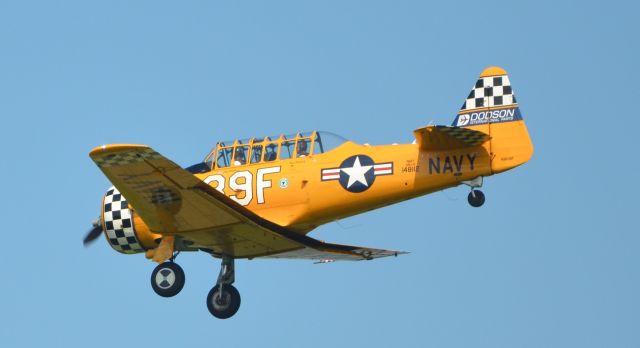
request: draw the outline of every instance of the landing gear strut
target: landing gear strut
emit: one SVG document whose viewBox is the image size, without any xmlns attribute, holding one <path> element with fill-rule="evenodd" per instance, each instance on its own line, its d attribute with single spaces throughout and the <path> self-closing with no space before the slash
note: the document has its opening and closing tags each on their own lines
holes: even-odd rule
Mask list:
<svg viewBox="0 0 640 348">
<path fill-rule="evenodd" d="M 173 256 L 171 260 L 158 265 L 153 271 L 151 275 L 151 285 L 156 294 L 163 297 L 171 297 L 177 295 L 182 289 L 185 283 L 185 276 L 184 272 L 180 266 L 173 262 Z"/>
<path fill-rule="evenodd" d="M 233 285 L 235 278 L 234 259 L 227 256 L 223 256 L 221 270 L 216 284 L 210 291 L 207 297 L 207 307 L 212 315 L 220 319 L 226 319 L 232 317 L 238 310 L 240 306 L 241 300 L 239 292 Z"/>
<path fill-rule="evenodd" d="M 485 201 L 485 197 L 484 193 L 476 188 L 482 187 L 483 180 L 484 179 L 480 176 L 468 181 L 463 181 L 462 183 L 471 187 L 471 191 L 468 196 L 468 203 L 473 207 L 479 207 L 483 205 Z"/>
</svg>

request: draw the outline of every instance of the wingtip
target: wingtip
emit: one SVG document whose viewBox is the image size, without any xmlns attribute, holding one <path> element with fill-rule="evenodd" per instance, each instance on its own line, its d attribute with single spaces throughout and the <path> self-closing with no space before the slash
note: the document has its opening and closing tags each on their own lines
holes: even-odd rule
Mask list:
<svg viewBox="0 0 640 348">
<path fill-rule="evenodd" d="M 90 157 L 93 157 L 104 154 L 114 152 L 139 148 L 147 148 L 150 146 L 139 144 L 107 144 L 99 146 L 92 149 L 89 154 Z"/>
</svg>

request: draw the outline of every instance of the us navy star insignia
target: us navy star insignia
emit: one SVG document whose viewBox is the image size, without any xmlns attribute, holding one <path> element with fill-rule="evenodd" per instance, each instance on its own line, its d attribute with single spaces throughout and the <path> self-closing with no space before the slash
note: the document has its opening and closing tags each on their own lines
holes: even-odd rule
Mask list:
<svg viewBox="0 0 640 348">
<path fill-rule="evenodd" d="M 360 155 L 352 156 L 344 160 L 338 168 L 326 168 L 321 170 L 321 181 L 327 181 L 338 180 L 341 186 L 348 191 L 354 193 L 364 192 L 372 186 L 375 180 L 376 176 L 393 174 L 393 162 L 375 163 L 373 159 L 366 155 Z"/>
<path fill-rule="evenodd" d="M 350 168 L 341 168 L 341 171 L 345 172 L 349 177 L 346 189 L 349 189 L 354 183 L 358 182 L 368 187 L 369 185 L 365 176 L 365 174 L 369 172 L 373 167 L 372 165 L 364 165 L 366 166 L 361 165 L 360 160 L 358 156 L 356 156 L 353 166 Z"/>
</svg>

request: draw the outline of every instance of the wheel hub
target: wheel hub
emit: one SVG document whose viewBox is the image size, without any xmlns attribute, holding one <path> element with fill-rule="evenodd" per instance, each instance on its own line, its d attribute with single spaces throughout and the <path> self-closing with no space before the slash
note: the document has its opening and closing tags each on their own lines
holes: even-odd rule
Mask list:
<svg viewBox="0 0 640 348">
<path fill-rule="evenodd" d="M 229 306 L 231 301 L 231 297 L 230 294 L 226 293 L 222 293 L 218 290 L 213 297 L 213 305 L 216 309 L 221 311 L 226 310 Z"/>
<path fill-rule="evenodd" d="M 171 287 L 175 282 L 176 278 L 175 274 L 172 269 L 167 268 L 163 268 L 156 274 L 155 281 L 157 286 L 163 289 L 167 289 Z"/>
</svg>

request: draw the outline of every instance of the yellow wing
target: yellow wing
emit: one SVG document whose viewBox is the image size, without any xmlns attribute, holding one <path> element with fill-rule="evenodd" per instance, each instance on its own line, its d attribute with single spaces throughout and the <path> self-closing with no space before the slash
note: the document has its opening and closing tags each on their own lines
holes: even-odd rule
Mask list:
<svg viewBox="0 0 640 348">
<path fill-rule="evenodd" d="M 423 150 L 446 150 L 457 149 L 476 146 L 480 145 L 491 138 L 488 134 L 475 130 L 467 128 L 448 126 L 428 126 L 414 130 L 414 134 L 417 142 Z"/>
<path fill-rule="evenodd" d="M 113 184 L 123 195 L 152 231 L 162 235 L 176 235 L 193 243 L 193 247 L 207 249 L 216 254 L 222 254 L 238 258 L 271 257 L 311 259 L 316 260 L 361 260 L 403 254 L 401 252 L 325 243 L 298 233 L 264 219 L 224 195 L 203 182 L 187 171 L 147 146 L 141 145 L 106 145 L 92 150 L 90 156 Z"/>
</svg>

